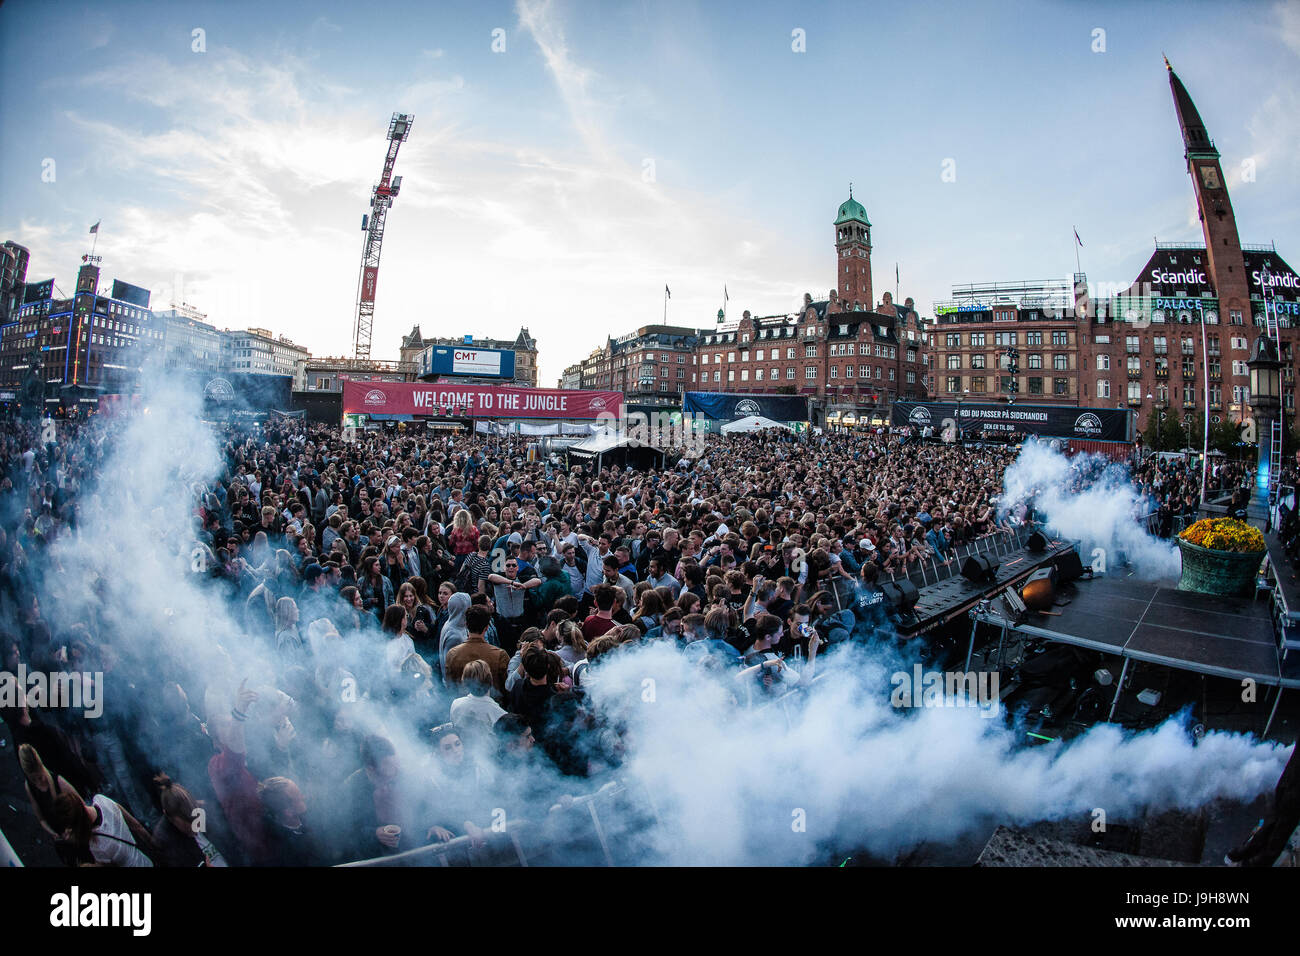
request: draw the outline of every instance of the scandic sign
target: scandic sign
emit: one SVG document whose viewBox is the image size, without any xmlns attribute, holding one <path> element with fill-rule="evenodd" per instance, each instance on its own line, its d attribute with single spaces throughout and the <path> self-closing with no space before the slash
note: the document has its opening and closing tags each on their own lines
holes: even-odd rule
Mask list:
<svg viewBox="0 0 1300 956">
<path fill-rule="evenodd" d="M 507 386 L 372 382 L 344 380 L 343 385 L 343 413 L 439 416 L 443 409 L 464 409 L 468 417 L 517 418 L 595 419 L 603 415 L 621 416 L 623 401 L 623 393 L 610 391 L 523 388 Z"/>
</svg>

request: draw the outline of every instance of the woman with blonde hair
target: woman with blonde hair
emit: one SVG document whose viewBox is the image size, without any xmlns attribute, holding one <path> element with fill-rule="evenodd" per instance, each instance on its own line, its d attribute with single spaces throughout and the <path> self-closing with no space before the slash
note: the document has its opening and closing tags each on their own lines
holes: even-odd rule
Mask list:
<svg viewBox="0 0 1300 956">
<path fill-rule="evenodd" d="M 462 507 L 455 512 L 452 521 L 452 529 L 448 537 L 457 570 L 468 555 L 474 553 L 477 549 L 479 532 L 474 526 L 472 516 L 468 509 Z"/>
<path fill-rule="evenodd" d="M 294 659 L 302 655 L 304 643 L 298 629 L 299 612 L 295 599 L 288 597 L 280 597 L 276 603 L 275 610 L 275 618 L 276 628 L 274 640 L 277 653 L 286 658 Z"/>
<path fill-rule="evenodd" d="M 22 743 L 18 749 L 19 763 L 25 777 L 25 789 L 38 823 L 50 834 L 58 838 L 60 833 L 53 826 L 55 800 L 63 793 L 76 793 L 75 789 L 62 775 L 54 775 L 45 765 L 36 749 L 29 743 Z"/>
<path fill-rule="evenodd" d="M 565 620 L 559 624 L 560 646 L 556 652 L 570 670 L 580 661 L 586 658 L 587 644 L 580 626 L 572 620 Z"/>
</svg>

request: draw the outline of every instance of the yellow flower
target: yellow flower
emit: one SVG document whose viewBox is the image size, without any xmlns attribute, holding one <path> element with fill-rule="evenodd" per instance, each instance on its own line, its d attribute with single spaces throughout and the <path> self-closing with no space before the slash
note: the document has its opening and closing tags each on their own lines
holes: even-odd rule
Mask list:
<svg viewBox="0 0 1300 956">
<path fill-rule="evenodd" d="M 1266 548 L 1262 533 L 1257 529 L 1237 519 L 1224 517 L 1203 519 L 1193 524 L 1179 536 L 1183 539 L 1206 549 L 1245 553 L 1263 552 Z"/>
</svg>

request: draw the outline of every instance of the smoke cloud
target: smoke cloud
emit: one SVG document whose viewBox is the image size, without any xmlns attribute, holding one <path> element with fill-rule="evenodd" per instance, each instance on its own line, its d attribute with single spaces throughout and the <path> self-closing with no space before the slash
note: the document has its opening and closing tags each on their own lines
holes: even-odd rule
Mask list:
<svg viewBox="0 0 1300 956">
<path fill-rule="evenodd" d="M 1085 815 L 1102 806 L 1112 819 L 1145 807 L 1196 807 L 1216 798 L 1249 798 L 1274 785 L 1290 750 L 1238 735 L 1211 733 L 1195 743 L 1177 720 L 1138 735 L 1105 724 L 1072 741 L 1027 749 L 1004 721 L 983 719 L 975 708 L 891 708 L 889 675 L 912 664 L 887 641 L 836 647 L 817 661 L 822 678 L 811 691 L 760 707 L 736 706 L 748 693 L 730 674 L 704 669 L 665 644 L 620 648 L 591 666 L 587 682 L 599 732 L 583 739 L 593 758 L 609 756 L 611 731 L 617 730 L 622 767 L 585 779 L 548 770 L 517 781 L 500 767 L 484 766 L 489 780 L 470 815 L 482 827 L 498 805 L 527 806 L 539 817 L 564 796 L 583 794 L 616 777 L 644 795 L 651 814 L 635 837 L 635 861 L 650 864 L 804 864 L 824 859 L 830 851 L 864 849 L 887 859 L 919 843 L 952 840 L 996 824 Z M 204 573 L 211 555 L 196 543 L 195 501 L 224 471 L 222 448 L 190 390 L 158 378 L 150 392 L 146 411 L 113 427 L 77 533 L 61 538 L 52 553 L 59 572 L 42 584 L 56 628 L 87 619 L 133 668 L 133 685 L 111 684 L 106 709 L 155 714 L 162 680 L 180 680 L 197 710 L 205 699 L 213 717 L 227 710 L 242 681 L 262 694 L 250 726 L 283 703 L 274 690 L 282 669 L 265 635 L 246 632 L 240 609 Z M 299 731 L 304 751 L 329 752 L 361 732 L 381 732 L 394 742 L 405 777 L 419 782 L 437 774 L 424 732 L 450 700 L 440 687 L 395 696 L 380 691 L 384 643 L 376 633 L 325 643 L 310 675 L 322 697 L 338 694 L 351 676 L 368 690 L 346 712 L 351 735 L 303 718 Z M 1173 551 L 1136 531 L 1133 490 L 1108 474 L 1081 495 L 1072 491 L 1072 464 L 1042 447 L 1028 446 L 1006 477 L 1010 497 L 1032 493 L 1060 532 L 1106 547 L 1119 543 L 1142 568 L 1164 570 Z M 331 777 L 307 761 L 297 779 L 309 799 L 309 816 L 331 836 L 359 825 L 331 810 Z M 558 862 L 594 862 L 577 854 Z"/>
<path fill-rule="evenodd" d="M 1141 519 L 1149 509 L 1130 481 L 1126 467 L 1098 455 L 1081 455 L 1069 458 L 1042 443 L 1026 443 L 1004 476 L 1004 498 L 999 510 L 1001 514 L 1018 501 L 1032 499 L 1037 510 L 1046 516 L 1047 525 L 1064 537 L 1081 541 L 1081 555 L 1086 565 L 1100 548 L 1108 566 L 1117 566 L 1120 551 L 1125 553 L 1135 574 L 1147 580 L 1179 578 L 1182 564 L 1175 544 L 1150 535 Z"/>
</svg>

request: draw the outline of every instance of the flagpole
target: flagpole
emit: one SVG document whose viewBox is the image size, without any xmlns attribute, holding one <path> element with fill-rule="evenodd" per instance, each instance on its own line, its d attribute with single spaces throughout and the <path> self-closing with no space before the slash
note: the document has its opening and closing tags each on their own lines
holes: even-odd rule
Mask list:
<svg viewBox="0 0 1300 956">
<path fill-rule="evenodd" d="M 1081 243 L 1078 236 L 1077 227 L 1072 227 L 1074 231 L 1076 259 L 1076 276 L 1081 272 L 1081 268 L 1079 250 Z"/>
<path fill-rule="evenodd" d="M 667 325 L 667 313 L 668 299 L 670 294 L 667 286 L 665 286 L 664 307 L 664 325 Z"/>
</svg>

